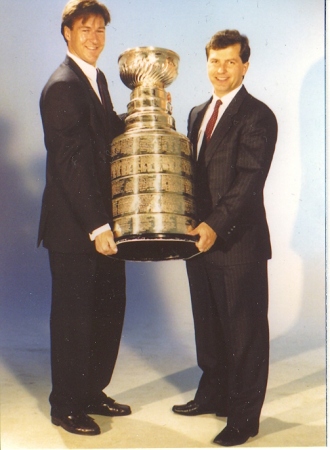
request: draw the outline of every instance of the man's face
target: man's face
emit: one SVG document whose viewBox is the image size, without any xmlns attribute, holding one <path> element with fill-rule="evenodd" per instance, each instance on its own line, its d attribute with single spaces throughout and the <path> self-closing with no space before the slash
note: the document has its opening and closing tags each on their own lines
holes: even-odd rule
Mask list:
<svg viewBox="0 0 330 450">
<path fill-rule="evenodd" d="M 105 22 L 102 16 L 96 15 L 91 15 L 87 20 L 84 18 L 77 18 L 73 23 L 72 29 L 64 26 L 64 35 L 68 43 L 68 50 L 74 55 L 86 62 L 96 67 L 96 63 L 105 45 Z"/>
<path fill-rule="evenodd" d="M 215 50 L 211 49 L 208 57 L 207 66 L 208 76 L 214 88 L 215 94 L 220 98 L 238 87 L 242 83 L 243 77 L 248 70 L 249 62 L 243 63 L 240 56 L 240 44 L 235 44 L 226 48 Z"/>
</svg>

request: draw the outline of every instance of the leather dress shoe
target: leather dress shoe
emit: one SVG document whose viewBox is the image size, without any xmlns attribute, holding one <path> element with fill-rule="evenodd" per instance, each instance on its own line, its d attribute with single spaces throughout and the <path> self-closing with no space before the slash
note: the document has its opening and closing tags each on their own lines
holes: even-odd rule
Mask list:
<svg viewBox="0 0 330 450">
<path fill-rule="evenodd" d="M 53 416 L 51 417 L 51 421 L 55 426 L 60 426 L 67 431 L 71 433 L 83 435 L 97 435 L 101 433 L 99 426 L 95 422 L 92 418 L 87 415 L 83 413 L 73 414 L 70 415 L 57 417 Z"/>
<path fill-rule="evenodd" d="M 205 414 L 215 414 L 218 416 L 224 416 L 224 417 L 228 414 L 223 411 L 214 407 L 209 407 L 205 405 L 201 405 L 196 402 L 193 399 L 191 402 L 190 400 L 187 404 L 181 405 L 174 405 L 172 409 L 175 413 L 188 416 L 193 416 Z"/>
<path fill-rule="evenodd" d="M 85 413 L 90 414 L 108 416 L 125 416 L 131 414 L 131 410 L 130 406 L 117 403 L 109 397 L 103 399 L 97 404 L 91 404 L 85 409 Z"/>
<path fill-rule="evenodd" d="M 242 430 L 232 427 L 227 426 L 215 437 L 214 442 L 215 443 L 222 446 L 233 446 L 240 445 L 246 442 L 250 437 L 254 437 L 258 434 L 258 430 Z"/>
</svg>

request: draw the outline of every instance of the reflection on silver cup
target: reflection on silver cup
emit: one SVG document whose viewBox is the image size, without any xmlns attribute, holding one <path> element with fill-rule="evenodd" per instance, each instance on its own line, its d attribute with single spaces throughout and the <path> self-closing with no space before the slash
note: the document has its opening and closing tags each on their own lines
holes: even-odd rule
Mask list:
<svg viewBox="0 0 330 450">
<path fill-rule="evenodd" d="M 132 90 L 125 125 L 125 132 L 113 140 L 111 148 L 112 197 L 114 225 L 113 230 L 118 248 L 117 258 L 138 261 L 153 261 L 173 259 L 186 259 L 197 253 L 194 237 L 188 235 L 189 229 L 196 227 L 191 145 L 189 140 L 183 135 L 175 131 L 175 123 L 172 113 L 170 98 L 165 89 L 178 75 L 179 56 L 171 50 L 152 47 L 142 47 L 126 50 L 119 58 L 120 76 L 124 84 Z"/>
</svg>

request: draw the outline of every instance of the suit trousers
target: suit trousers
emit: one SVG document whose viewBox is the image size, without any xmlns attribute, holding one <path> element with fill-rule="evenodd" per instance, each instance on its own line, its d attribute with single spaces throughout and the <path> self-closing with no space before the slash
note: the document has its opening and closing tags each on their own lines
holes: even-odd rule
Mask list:
<svg viewBox="0 0 330 450">
<path fill-rule="evenodd" d="M 258 430 L 260 414 L 264 399 L 267 385 L 269 361 L 268 292 L 267 261 L 227 266 L 219 266 L 207 260 L 207 254 L 202 254 L 186 262 L 190 288 L 194 321 L 198 365 L 203 371 L 195 398 L 198 403 L 211 406 L 228 412 L 228 425 L 238 428 Z"/>
<path fill-rule="evenodd" d="M 49 256 L 52 279 L 52 300 L 50 321 L 51 345 L 52 391 L 50 395 L 51 414 L 67 415 L 81 412 L 88 404 L 99 401 L 106 395 L 102 391 L 110 382 L 116 361 L 118 353 L 124 318 L 126 297 L 125 263 L 102 255 L 96 252 L 83 254 L 61 253 L 49 251 Z"/>
</svg>

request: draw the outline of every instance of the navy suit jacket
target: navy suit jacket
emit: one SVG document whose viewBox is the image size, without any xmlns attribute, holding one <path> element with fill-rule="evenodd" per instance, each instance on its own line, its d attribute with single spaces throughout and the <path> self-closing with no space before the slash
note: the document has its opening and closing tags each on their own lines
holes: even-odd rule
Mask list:
<svg viewBox="0 0 330 450">
<path fill-rule="evenodd" d="M 67 57 L 49 79 L 41 94 L 40 107 L 47 153 L 46 176 L 46 184 L 43 197 L 38 239 L 38 246 L 42 240 L 43 245 L 52 251 L 65 252 L 89 252 L 94 250 L 94 245 L 89 238 L 89 233 L 106 223 L 111 223 L 110 145 L 113 139 L 124 131 L 124 125 L 113 109 L 109 93 L 107 92 L 106 104 L 104 108 L 83 72 L 71 58 Z"/>
<path fill-rule="evenodd" d="M 196 198 L 199 222 L 204 221 L 216 232 L 218 237 L 215 244 L 205 256 L 209 261 L 222 265 L 233 265 L 269 259 L 271 255 L 271 247 L 268 227 L 264 205 L 263 190 L 274 152 L 277 136 L 277 121 L 272 111 L 263 103 L 250 95 L 243 86 L 234 98 L 219 121 L 205 150 L 205 157 L 203 163 L 196 164 Z M 196 151 L 199 128 L 210 100 L 205 103 L 192 109 L 188 120 L 188 136 L 192 142 L 195 155 Z"/>
</svg>

